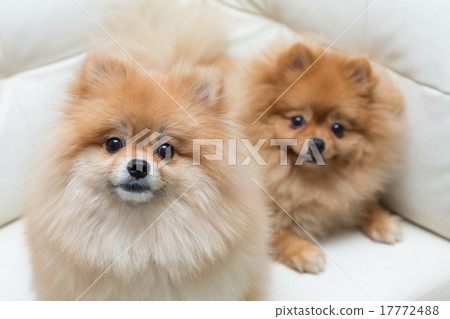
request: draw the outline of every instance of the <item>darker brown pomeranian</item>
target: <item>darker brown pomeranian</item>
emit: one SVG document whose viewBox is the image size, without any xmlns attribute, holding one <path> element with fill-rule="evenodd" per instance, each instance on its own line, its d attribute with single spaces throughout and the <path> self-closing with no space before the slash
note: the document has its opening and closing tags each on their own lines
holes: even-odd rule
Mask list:
<svg viewBox="0 0 450 319">
<path fill-rule="evenodd" d="M 404 106 L 402 94 L 389 77 L 366 59 L 335 50 L 325 52 L 322 47 L 293 43 L 271 50 L 235 72 L 229 78 L 229 95 L 237 99 L 231 102 L 233 115 L 247 128 L 247 134 L 254 144 L 260 139 L 272 140 L 277 139 L 276 143 L 265 143 L 260 150 L 268 165 L 263 167 L 267 192 L 273 197 L 273 241 L 275 258 L 298 271 L 316 273 L 324 269 L 325 262 L 324 253 L 313 243 L 343 228 L 358 227 L 373 240 L 385 243 L 393 243 L 401 240 L 401 233 L 397 219 L 378 203 L 378 198 L 398 167 L 401 157 L 401 135 L 404 126 L 401 114 Z"/>
</svg>

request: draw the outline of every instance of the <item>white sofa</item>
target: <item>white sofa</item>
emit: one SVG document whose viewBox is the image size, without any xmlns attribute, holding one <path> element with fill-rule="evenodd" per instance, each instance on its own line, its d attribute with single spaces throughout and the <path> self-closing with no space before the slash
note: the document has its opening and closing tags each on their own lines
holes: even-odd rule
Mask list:
<svg viewBox="0 0 450 319">
<path fill-rule="evenodd" d="M 391 246 L 374 243 L 357 231 L 349 232 L 323 243 L 328 255 L 326 271 L 318 275 L 300 274 L 279 265 L 273 264 L 269 300 L 450 300 L 450 151 L 450 38 L 447 33 L 450 28 L 450 4 L 447 0 L 421 1 L 417 0 L 375 1 L 348 0 L 337 2 L 330 0 L 271 0 L 222 0 L 218 5 L 229 21 L 231 39 L 229 54 L 235 56 L 250 56 L 267 45 L 270 40 L 288 34 L 291 30 L 319 35 L 325 44 L 331 44 L 337 39 L 335 46 L 366 54 L 390 70 L 406 93 L 406 115 L 410 123 L 410 130 L 405 142 L 407 146 L 406 163 L 401 175 L 391 188 L 385 200 L 391 208 L 406 219 L 402 223 L 404 238 L 401 243 Z M 87 35 L 98 27 L 91 17 L 99 21 L 110 0 L 79 1 L 89 13 L 91 18 L 72 0 L 58 0 L 39 2 L 28 0 L 2 0 L 0 4 L 0 281 L 0 300 L 31 300 L 29 256 L 23 239 L 23 221 L 19 219 L 23 206 L 23 186 L 27 170 L 43 140 L 43 131 L 57 115 L 56 109 L 64 97 L 64 88 L 90 46 Z"/>
</svg>

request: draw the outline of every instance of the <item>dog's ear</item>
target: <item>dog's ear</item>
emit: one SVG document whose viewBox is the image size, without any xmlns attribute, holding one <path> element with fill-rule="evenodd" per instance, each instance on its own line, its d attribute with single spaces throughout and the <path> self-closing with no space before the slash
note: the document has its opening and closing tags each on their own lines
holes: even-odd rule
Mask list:
<svg viewBox="0 0 450 319">
<path fill-rule="evenodd" d="M 218 71 L 209 72 L 201 76 L 197 80 L 197 84 L 198 86 L 196 90 L 196 96 L 204 101 L 210 102 L 215 101 L 220 98 L 223 92 L 224 84 L 223 78 L 222 74 Z"/>
<path fill-rule="evenodd" d="M 178 76 L 179 83 L 184 91 L 189 92 L 189 96 L 195 98 L 198 102 L 202 102 L 213 105 L 219 100 L 224 88 L 224 82 L 223 75 L 220 70 L 213 68 L 203 67 Z"/>
<path fill-rule="evenodd" d="M 373 89 L 377 83 L 377 79 L 373 76 L 372 69 L 370 63 L 367 59 L 363 58 L 351 59 L 345 66 L 344 71 L 344 76 L 356 86 L 361 95 L 366 95 L 370 93 Z"/>
<path fill-rule="evenodd" d="M 309 67 L 312 62 L 312 55 L 309 49 L 305 45 L 298 43 L 288 48 L 290 49 L 280 56 L 278 60 L 278 64 L 279 70 L 283 71 L 290 70 L 296 71 L 305 70 Z"/>
<path fill-rule="evenodd" d="M 72 87 L 71 93 L 79 97 L 83 97 L 87 98 L 96 95 L 96 92 L 115 80 L 126 78 L 127 74 L 127 68 L 124 62 L 116 58 L 100 53 L 95 52 L 87 54 L 88 55 L 82 64 L 76 80 Z"/>
<path fill-rule="evenodd" d="M 349 61 L 345 67 L 345 73 L 346 77 L 352 81 L 357 84 L 364 84 L 370 82 L 370 77 L 371 79 L 372 72 L 370 64 L 368 60 L 364 58 L 358 58 Z"/>
</svg>

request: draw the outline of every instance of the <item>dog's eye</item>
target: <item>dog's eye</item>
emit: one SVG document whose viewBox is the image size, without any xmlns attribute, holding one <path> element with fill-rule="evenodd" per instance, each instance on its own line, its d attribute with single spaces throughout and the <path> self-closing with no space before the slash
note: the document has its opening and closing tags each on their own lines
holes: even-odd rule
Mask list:
<svg viewBox="0 0 450 319">
<path fill-rule="evenodd" d="M 339 138 L 343 137 L 345 129 L 344 128 L 341 124 L 337 123 L 333 123 L 331 127 L 331 129 L 335 136 L 337 136 Z"/>
<path fill-rule="evenodd" d="M 293 129 L 297 129 L 303 127 L 306 123 L 303 117 L 301 116 L 296 116 L 291 118 L 291 122 L 290 124 Z"/>
<path fill-rule="evenodd" d="M 170 144 L 166 143 L 162 145 L 156 150 L 156 152 L 158 155 L 158 156 L 167 161 L 168 160 L 172 159 L 175 154 L 175 148 Z"/>
<path fill-rule="evenodd" d="M 105 149 L 106 147 L 107 152 L 111 153 L 115 153 L 120 150 L 123 146 L 121 139 L 114 137 L 109 139 L 108 139 L 105 144 Z"/>
</svg>

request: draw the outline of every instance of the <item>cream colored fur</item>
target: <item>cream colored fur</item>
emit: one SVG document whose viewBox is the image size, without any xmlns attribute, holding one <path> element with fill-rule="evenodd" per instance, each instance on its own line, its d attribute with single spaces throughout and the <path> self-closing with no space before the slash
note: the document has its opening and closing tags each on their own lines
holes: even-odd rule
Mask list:
<svg viewBox="0 0 450 319">
<path fill-rule="evenodd" d="M 220 83 L 219 73 L 194 71 L 189 65 L 207 63 L 220 55 L 224 40 L 204 25 L 212 16 L 207 19 L 172 6 L 171 0 L 169 8 L 163 13 L 149 2 L 130 10 L 126 33 L 118 35 L 116 30 L 123 30 L 118 24 L 114 29 L 119 39 L 126 39 L 126 45 L 151 72 L 155 69 L 168 75 L 155 74 L 199 121 L 198 127 L 136 66 L 105 57 L 93 55 L 88 58 L 71 90 L 72 95 L 47 145 L 30 177 L 26 214 L 26 233 L 32 257 L 34 287 L 39 300 L 234 300 L 257 299 L 263 298 L 267 276 L 267 210 L 258 188 L 250 178 L 254 176 L 250 167 L 226 165 L 227 155 L 222 161 L 194 166 L 187 158 L 180 156 L 162 169 L 169 184 L 164 195 L 144 204 L 135 204 L 124 201 L 108 188 L 108 179 L 121 159 L 119 155 L 112 156 L 102 151 L 102 145 L 81 146 L 84 138 L 91 138 L 91 127 L 107 127 L 118 114 L 146 126 L 150 121 L 168 118 L 169 129 L 190 130 L 186 135 L 214 132 L 224 138 L 240 136 L 226 116 L 208 109 L 221 102 L 218 97 L 207 96 L 201 100 L 193 93 L 199 82 L 197 74 Z M 95 87 L 95 100 L 82 99 L 77 96 L 85 93 L 90 84 Z M 180 59 L 185 61 L 174 70 L 170 67 Z M 114 85 L 122 89 L 104 89 Z M 193 136 L 183 136 L 192 143 Z M 87 113 L 77 119 L 80 111 Z M 192 73 L 193 83 L 186 74 Z M 88 125 L 86 117 L 93 117 Z M 124 98 L 126 103 L 117 102 Z M 175 45 L 173 53 L 170 48 Z"/>
</svg>

